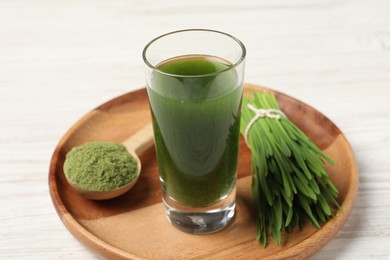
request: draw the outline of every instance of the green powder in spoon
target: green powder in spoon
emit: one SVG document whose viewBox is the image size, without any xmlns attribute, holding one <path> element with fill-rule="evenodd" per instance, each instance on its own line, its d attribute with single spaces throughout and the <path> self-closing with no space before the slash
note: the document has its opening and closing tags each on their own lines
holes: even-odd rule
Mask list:
<svg viewBox="0 0 390 260">
<path fill-rule="evenodd" d="M 99 142 L 89 142 L 74 148 L 69 152 L 67 153 L 64 165 L 64 173 L 70 181 L 82 188 L 93 191 L 104 191 L 116 189 L 127 184 L 136 178 L 137 174 L 137 162 L 128 152 L 124 145 L 115 143 Z"/>
</svg>

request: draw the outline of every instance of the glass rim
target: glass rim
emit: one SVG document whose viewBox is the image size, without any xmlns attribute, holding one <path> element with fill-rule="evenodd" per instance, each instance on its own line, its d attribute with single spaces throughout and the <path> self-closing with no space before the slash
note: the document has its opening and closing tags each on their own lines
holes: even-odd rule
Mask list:
<svg viewBox="0 0 390 260">
<path fill-rule="evenodd" d="M 184 78 L 194 78 L 199 77 L 212 76 L 220 74 L 235 68 L 239 66 L 245 60 L 246 54 L 246 48 L 244 44 L 240 40 L 234 36 L 227 33 L 216 30 L 208 29 L 184 29 L 182 30 L 178 30 L 166 33 L 159 36 L 151 40 L 144 48 L 142 54 L 143 60 L 146 65 L 153 70 L 165 75 Z M 228 37 L 235 41 L 239 46 L 242 52 L 240 58 L 233 64 L 227 68 L 221 71 L 206 74 L 196 75 L 181 75 L 177 74 L 167 73 L 159 69 L 155 66 L 150 63 L 146 57 L 146 53 L 149 47 L 154 43 L 160 39 L 173 34 L 181 33 L 183 32 L 210 32 L 220 34 Z"/>
</svg>

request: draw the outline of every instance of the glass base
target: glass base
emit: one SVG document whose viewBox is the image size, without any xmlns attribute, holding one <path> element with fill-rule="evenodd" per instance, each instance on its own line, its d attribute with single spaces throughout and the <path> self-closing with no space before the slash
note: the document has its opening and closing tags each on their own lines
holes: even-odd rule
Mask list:
<svg viewBox="0 0 390 260">
<path fill-rule="evenodd" d="M 185 232 L 195 234 L 206 234 L 218 231 L 226 226 L 231 222 L 235 215 L 235 196 L 236 191 L 234 187 L 229 195 L 221 201 L 209 207 L 197 208 L 186 207 L 179 204 L 164 194 L 163 200 L 164 206 L 165 204 L 166 215 L 169 221 L 178 229 Z"/>
</svg>

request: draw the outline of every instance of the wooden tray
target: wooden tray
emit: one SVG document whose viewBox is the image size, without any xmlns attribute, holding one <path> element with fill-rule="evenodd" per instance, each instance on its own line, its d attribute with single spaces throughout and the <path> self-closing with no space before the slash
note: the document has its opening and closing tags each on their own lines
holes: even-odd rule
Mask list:
<svg viewBox="0 0 390 260">
<path fill-rule="evenodd" d="M 51 161 L 49 177 L 50 194 L 54 205 L 63 223 L 78 240 L 98 255 L 112 259 L 192 259 L 196 258 L 211 259 L 227 259 L 304 258 L 314 254 L 333 238 L 346 221 L 353 206 L 358 186 L 358 172 L 356 162 L 350 146 L 344 135 L 329 119 L 313 108 L 293 98 L 275 91 L 281 108 L 295 124 L 299 126 L 315 143 L 336 161 L 336 166 L 330 166 L 327 170 L 332 180 L 340 192 L 339 201 L 345 213 L 339 213 L 319 230 L 308 224 L 303 230 L 297 230 L 289 234 L 283 234 L 281 246 L 275 245 L 270 237 L 268 246 L 264 249 L 255 239 L 256 229 L 254 206 L 250 189 L 251 155 L 242 138 L 240 146 L 236 217 L 231 225 L 219 232 L 207 235 L 195 235 L 184 233 L 176 229 L 166 220 L 161 199 L 162 194 L 160 186 L 154 148 L 147 150 L 141 157 L 143 167 L 140 179 L 134 188 L 119 198 L 107 201 L 93 201 L 85 199 L 74 192 L 67 183 L 63 171 L 63 164 L 66 153 L 73 147 L 89 141 L 106 141 L 121 142 L 145 125 L 151 120 L 146 90 L 140 89 L 114 99 L 91 111 L 78 121 L 62 138 L 55 150 Z M 245 92 L 251 87 L 258 91 L 271 90 L 252 85 L 246 85 Z"/>
</svg>

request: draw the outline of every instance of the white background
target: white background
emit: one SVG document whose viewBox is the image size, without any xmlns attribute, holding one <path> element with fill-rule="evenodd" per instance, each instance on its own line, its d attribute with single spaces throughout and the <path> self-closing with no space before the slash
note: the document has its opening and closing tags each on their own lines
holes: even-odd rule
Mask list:
<svg viewBox="0 0 390 260">
<path fill-rule="evenodd" d="M 211 28 L 235 35 L 245 43 L 247 51 L 246 81 L 276 89 L 299 99 L 315 107 L 331 119 L 344 133 L 354 149 L 360 172 L 360 184 L 355 206 L 346 224 L 333 241 L 316 254 L 312 259 L 390 259 L 390 5 L 388 0 L 320 0 L 310 1 L 264 0 L 258 1 L 198 0 L 186 1 L 176 0 L 154 1 L 148 0 L 96 1 L 0 0 L 0 258 L 59 259 L 94 259 L 95 257 L 70 234 L 60 221 L 51 202 L 48 186 L 48 170 L 51 156 L 59 139 L 80 117 L 95 107 L 117 96 L 144 86 L 144 76 L 141 52 L 147 42 L 158 35 L 174 30 L 188 28 Z"/>
</svg>

